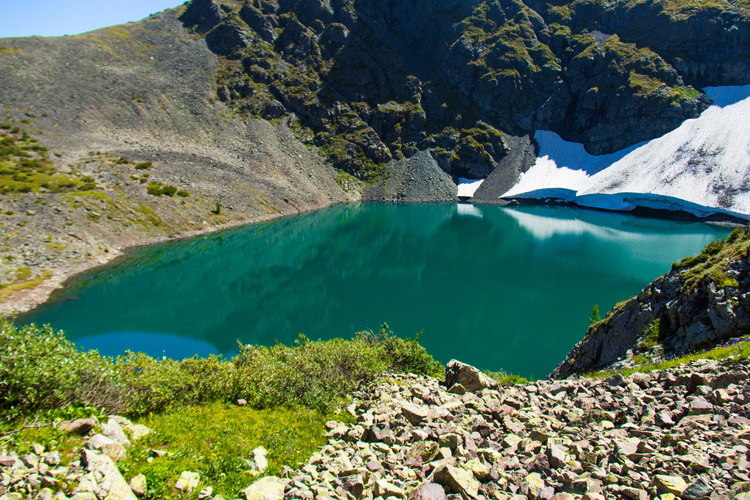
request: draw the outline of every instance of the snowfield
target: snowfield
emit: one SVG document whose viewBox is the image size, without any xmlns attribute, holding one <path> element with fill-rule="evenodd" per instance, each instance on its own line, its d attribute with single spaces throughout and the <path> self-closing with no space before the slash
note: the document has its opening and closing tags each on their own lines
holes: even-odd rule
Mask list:
<svg viewBox="0 0 750 500">
<path fill-rule="evenodd" d="M 540 150 L 536 162 L 502 198 L 553 199 L 572 202 L 585 207 L 623 211 L 630 211 L 637 207 L 689 212 L 704 219 L 718 213 L 747 219 L 750 212 L 750 85 L 738 87 L 722 87 L 706 88 L 705 92 L 714 102 L 700 117 L 686 121 L 678 128 L 660 137 L 612 154 L 596 156 L 587 153 L 581 144 L 566 142 L 553 132 L 537 131 L 535 135 Z"/>
</svg>

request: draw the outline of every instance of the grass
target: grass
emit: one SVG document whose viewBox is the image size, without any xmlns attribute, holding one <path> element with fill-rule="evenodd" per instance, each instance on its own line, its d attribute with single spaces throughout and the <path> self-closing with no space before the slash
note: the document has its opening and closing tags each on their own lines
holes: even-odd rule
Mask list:
<svg viewBox="0 0 750 500">
<path fill-rule="evenodd" d="M 693 257 L 686 257 L 672 265 L 672 269 L 680 271 L 680 275 L 683 283 L 683 290 L 691 290 L 702 282 L 707 281 L 715 283 L 720 287 L 739 287 L 736 279 L 729 276 L 726 271 L 730 262 L 734 260 L 747 257 L 750 250 L 750 237 L 747 228 L 737 228 L 727 238 L 715 240 L 707 245 L 701 253 Z"/>
<path fill-rule="evenodd" d="M 47 148 L 43 146 L 23 128 L 11 122 L 0 123 L 0 193 L 60 192 L 76 191 L 87 191 L 97 188 L 92 178 L 75 176 L 58 172 L 50 160 Z"/>
<path fill-rule="evenodd" d="M 485 370 L 484 373 L 491 378 L 497 381 L 501 386 L 505 386 L 521 384 L 526 384 L 530 382 L 530 380 L 515 374 L 510 374 L 504 371 L 505 370 L 493 371 Z"/>
<path fill-rule="evenodd" d="M 2 318 L 0 330 L 0 447 L 26 453 L 34 442 L 62 452 L 64 463 L 75 458 L 83 438 L 67 436 L 48 424 L 82 416 L 116 413 L 128 416 L 152 429 L 153 433 L 134 443 L 119 466 L 127 480 L 141 473 L 147 477 L 146 499 L 193 498 L 199 494 L 178 494 L 173 486 L 182 471 L 199 472 L 202 486 L 211 485 L 216 493 L 232 498 L 258 478 L 249 463 L 252 450 L 261 445 L 268 450 L 269 474 L 280 474 L 284 466 L 297 466 L 326 443 L 324 423 L 332 418 L 350 422 L 347 412 L 333 416 L 356 387 L 386 372 L 407 372 L 431 375 L 442 374 L 442 367 L 415 340 L 395 337 L 385 324 L 378 333 L 362 332 L 347 340 L 312 341 L 303 336 L 292 346 L 240 346 L 240 353 L 230 361 L 216 356 L 181 360 L 155 359 L 143 354 L 130 353 L 116 358 L 102 356 L 96 351 L 83 351 L 49 327 L 17 326 Z M 152 457 L 154 449 L 168 452 L 162 457 Z M 234 405 L 239 398 L 247 400 L 247 407 Z"/>
<path fill-rule="evenodd" d="M 324 423 L 332 417 L 319 411 L 300 408 L 279 408 L 260 410 L 215 402 L 183 408 L 171 413 L 146 417 L 138 422 L 152 429 L 153 433 L 136 442 L 128 452 L 128 458 L 118 465 L 127 480 L 141 473 L 147 477 L 147 490 L 144 499 L 161 499 L 175 496 L 174 484 L 182 471 L 199 472 L 201 479 L 199 489 L 208 485 L 212 486 L 214 495 L 219 494 L 227 498 L 234 498 L 259 476 L 247 461 L 252 459 L 252 450 L 260 446 L 267 449 L 269 466 L 264 474 L 280 475 L 284 466 L 293 467 L 300 465 L 315 451 L 326 444 Z M 149 460 L 155 449 L 166 451 L 167 455 Z"/>
<path fill-rule="evenodd" d="M 589 378 L 605 378 L 613 375 L 616 373 L 626 377 L 636 373 L 648 373 L 654 371 L 672 368 L 694 361 L 701 359 L 724 360 L 728 362 L 735 362 L 750 359 L 750 337 L 746 336 L 745 337 L 735 338 L 713 348 L 702 351 L 687 354 L 679 356 L 666 356 L 650 361 L 645 358 L 641 358 L 642 364 L 634 367 L 621 370 L 616 372 L 611 370 L 599 371 L 583 374 Z"/>
</svg>

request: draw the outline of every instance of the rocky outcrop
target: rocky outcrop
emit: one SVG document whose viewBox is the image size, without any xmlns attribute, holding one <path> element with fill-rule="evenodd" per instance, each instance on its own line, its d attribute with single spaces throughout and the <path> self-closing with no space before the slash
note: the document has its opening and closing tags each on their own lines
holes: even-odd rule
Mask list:
<svg viewBox="0 0 750 500">
<path fill-rule="evenodd" d="M 611 152 L 659 136 L 706 109 L 711 101 L 696 88 L 703 85 L 750 83 L 746 48 L 750 29 L 745 5 L 729 1 L 724 9 L 713 6 L 685 7 L 678 2 L 557 2 L 553 4 L 516 0 L 435 3 L 423 0 L 405 6 L 397 3 L 353 1 L 342 3 L 299 1 L 245 3 L 238 12 L 204 1 L 191 4 L 183 18 L 186 25 L 207 36 L 208 47 L 214 47 L 214 30 L 221 30 L 223 43 L 236 39 L 233 52 L 222 43 L 211 50 L 231 60 L 242 57 L 242 64 L 229 62 L 219 95 L 241 112 L 265 116 L 270 106 L 277 112 L 296 115 L 310 143 L 320 146 L 336 167 L 364 180 L 383 173 L 376 166 L 432 149 L 441 167 L 453 177 L 486 178 L 499 167 L 518 178 L 517 160 L 502 166 L 503 159 L 526 146 L 502 141 L 502 135 L 525 136 L 537 129 L 553 130 L 568 140 L 584 143 L 592 154 Z M 243 28 L 233 24 L 239 16 L 249 29 Z"/>
<path fill-rule="evenodd" d="M 549 376 L 556 378 L 564 378 L 576 373 L 582 373 L 607 367 L 619 367 L 631 363 L 635 355 L 650 360 L 666 355 L 679 355 L 715 346 L 730 339 L 746 334 L 750 325 L 750 257 L 748 253 L 748 234 L 746 229 L 738 229 L 725 241 L 712 242 L 698 257 L 689 257 L 674 265 L 670 272 L 654 281 L 633 298 L 619 305 L 604 318 L 591 326 L 582 341 L 575 345 L 566 358 Z"/>
</svg>

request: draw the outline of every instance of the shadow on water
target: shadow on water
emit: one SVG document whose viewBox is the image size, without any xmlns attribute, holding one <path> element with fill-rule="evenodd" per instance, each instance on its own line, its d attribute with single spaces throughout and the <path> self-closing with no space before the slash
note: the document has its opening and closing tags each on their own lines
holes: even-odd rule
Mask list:
<svg viewBox="0 0 750 500">
<path fill-rule="evenodd" d="M 100 349 L 104 354 L 120 354 L 127 348 L 177 358 L 198 354 L 237 352 L 236 341 L 258 344 L 291 343 L 301 332 L 314 339 L 351 336 L 354 331 L 377 328 L 386 320 L 398 335 L 407 336 L 425 330 L 421 342 L 442 363 L 454 357 L 481 367 L 543 377 L 584 334 L 593 304 L 605 311 L 638 291 L 648 282 L 667 271 L 672 261 L 697 252 L 711 240 L 727 234 L 728 230 L 697 223 L 655 220 L 565 208 L 538 207 L 506 208 L 493 206 L 353 204 L 181 241 L 136 249 L 123 259 L 75 279 L 47 304 L 20 318 L 18 322 L 50 323 L 82 346 Z"/>
</svg>

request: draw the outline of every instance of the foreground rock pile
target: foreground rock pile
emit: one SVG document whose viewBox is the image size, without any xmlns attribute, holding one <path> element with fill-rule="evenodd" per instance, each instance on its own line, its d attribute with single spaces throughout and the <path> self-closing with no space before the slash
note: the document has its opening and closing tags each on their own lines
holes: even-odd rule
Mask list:
<svg viewBox="0 0 750 500">
<path fill-rule="evenodd" d="M 81 450 L 80 459 L 66 465 L 62 464 L 60 451 L 47 449 L 35 443 L 31 452 L 20 456 L 12 452 L 0 451 L 0 499 L 7 500 L 37 499 L 42 500 L 137 500 L 134 491 L 138 491 L 137 482 L 129 484 L 123 478 L 115 463 L 126 455 L 132 439 L 139 439 L 151 431 L 144 426 L 135 424 L 121 417 L 115 416 L 100 424 L 93 418 L 60 423 L 60 428 L 72 434 L 87 435 L 98 425 L 102 428 L 102 433 L 94 433 L 85 439 L 85 448 Z M 125 429 L 131 437 L 126 436 Z"/>
<path fill-rule="evenodd" d="M 448 367 L 460 372 L 471 391 L 457 383 L 448 390 L 434 379 L 404 375 L 377 382 L 359 394 L 349 410 L 356 415 L 356 424 L 347 425 L 331 422 L 330 442 L 286 485 L 284 499 L 365 498 L 526 498 L 530 499 L 611 498 L 750 498 L 750 478 L 748 474 L 748 452 L 750 448 L 750 387 L 747 361 L 725 367 L 714 361 L 703 360 L 679 369 L 600 380 L 539 381 L 523 386 L 492 388 L 492 383 L 470 367 L 453 362 Z"/>
</svg>

